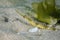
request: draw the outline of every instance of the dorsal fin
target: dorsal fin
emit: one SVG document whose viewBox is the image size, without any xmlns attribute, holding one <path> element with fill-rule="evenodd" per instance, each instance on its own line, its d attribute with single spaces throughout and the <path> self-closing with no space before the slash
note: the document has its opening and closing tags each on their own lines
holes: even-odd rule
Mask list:
<svg viewBox="0 0 60 40">
<path fill-rule="evenodd" d="M 37 2 L 33 3 L 32 4 L 32 8 L 36 11 L 37 11 L 38 5 L 40 3 L 35 3 Z"/>
</svg>

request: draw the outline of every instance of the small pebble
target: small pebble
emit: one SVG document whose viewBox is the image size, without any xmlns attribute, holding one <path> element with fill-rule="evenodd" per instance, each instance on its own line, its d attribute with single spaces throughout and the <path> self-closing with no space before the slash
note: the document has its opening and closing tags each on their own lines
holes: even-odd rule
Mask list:
<svg viewBox="0 0 60 40">
<path fill-rule="evenodd" d="M 5 20 L 3 21 L 8 22 L 8 18 L 6 17 L 4 17 Z"/>
</svg>

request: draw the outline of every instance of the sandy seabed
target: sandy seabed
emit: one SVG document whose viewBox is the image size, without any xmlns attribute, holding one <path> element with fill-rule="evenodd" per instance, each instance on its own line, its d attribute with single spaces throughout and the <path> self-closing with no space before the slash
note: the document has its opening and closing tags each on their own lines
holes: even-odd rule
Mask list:
<svg viewBox="0 0 60 40">
<path fill-rule="evenodd" d="M 60 30 L 57 30 L 57 31 L 52 31 L 52 30 L 42 30 L 40 29 L 40 32 L 30 33 L 28 32 L 29 29 L 32 28 L 32 26 L 30 26 L 23 23 L 28 23 L 29 22 L 16 12 L 17 7 L 20 7 L 21 6 L 22 8 L 20 8 L 21 10 L 18 11 L 22 11 L 22 13 L 26 12 L 26 11 L 24 11 L 24 6 L 23 5 L 25 4 L 27 6 L 28 5 L 29 6 L 30 5 L 31 6 L 30 3 L 31 3 L 31 0 L 28 0 L 24 2 L 24 0 L 22 1 L 22 0 L 18 0 L 17 1 L 16 0 L 14 1 L 14 0 L 0 0 L 0 40 L 60 40 Z M 59 24 L 56 28 L 60 28 Z M 32 3 L 34 0 L 32 0 Z M 14 9 L 13 7 L 15 7 Z M 23 5 L 20 4 L 23 4 Z M 36 2 L 36 0 L 35 1 Z M 19 4 L 17 5 L 17 4 Z M 17 19 L 19 19 L 17 20 Z M 28 4 L 27 3 L 28 3 Z M 23 7 L 22 6 L 23 6 Z M 19 9 L 19 8 L 18 8 Z M 18 34 L 19 33 L 19 34 Z"/>
</svg>

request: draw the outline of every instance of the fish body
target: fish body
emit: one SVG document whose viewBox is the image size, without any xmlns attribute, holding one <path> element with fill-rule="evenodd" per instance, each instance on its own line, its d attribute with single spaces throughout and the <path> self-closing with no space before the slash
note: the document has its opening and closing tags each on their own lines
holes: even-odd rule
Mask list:
<svg viewBox="0 0 60 40">
<path fill-rule="evenodd" d="M 36 13 L 35 12 L 36 16 L 35 18 L 39 20 L 38 21 L 36 20 L 35 20 L 29 16 L 25 15 L 27 16 L 22 15 L 25 19 L 29 21 L 29 22 L 32 26 L 37 27 L 43 29 L 55 30 L 56 28 L 53 27 L 53 26 L 49 28 L 47 25 L 44 25 L 39 22 L 40 21 L 44 23 L 46 23 L 50 25 L 55 25 L 56 24 L 59 19 L 60 21 L 60 9 L 57 9 L 55 4 L 55 0 L 44 0 L 44 1 L 37 3 L 32 3 L 32 7 L 33 9 Z M 21 15 L 19 11 L 17 10 L 15 11 Z M 37 22 L 36 23 L 36 21 L 37 21 Z"/>
</svg>

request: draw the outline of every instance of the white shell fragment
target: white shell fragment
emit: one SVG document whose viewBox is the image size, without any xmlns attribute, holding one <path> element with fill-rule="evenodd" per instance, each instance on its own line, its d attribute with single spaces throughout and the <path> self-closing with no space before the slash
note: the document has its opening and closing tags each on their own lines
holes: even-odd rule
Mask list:
<svg viewBox="0 0 60 40">
<path fill-rule="evenodd" d="M 29 32 L 37 32 L 39 30 L 36 26 L 35 28 L 29 29 Z"/>
</svg>

